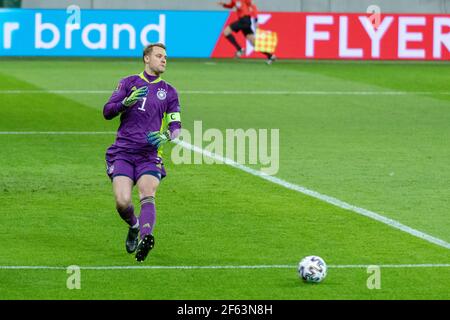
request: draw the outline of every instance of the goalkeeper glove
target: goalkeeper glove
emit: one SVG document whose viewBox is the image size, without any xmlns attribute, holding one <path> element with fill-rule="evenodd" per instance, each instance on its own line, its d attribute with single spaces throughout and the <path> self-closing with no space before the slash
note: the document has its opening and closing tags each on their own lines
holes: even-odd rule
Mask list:
<svg viewBox="0 0 450 320">
<path fill-rule="evenodd" d="M 156 132 L 151 132 L 147 134 L 147 139 L 148 143 L 152 145 L 157 148 L 158 148 L 167 142 L 171 140 L 170 137 L 170 133 L 168 130 L 164 132 L 154 131 Z"/>
<path fill-rule="evenodd" d="M 137 102 L 139 100 L 140 100 L 147 95 L 148 91 L 148 87 L 146 86 L 145 86 L 132 91 L 132 93 L 122 101 L 122 104 L 127 107 L 131 106 Z"/>
</svg>

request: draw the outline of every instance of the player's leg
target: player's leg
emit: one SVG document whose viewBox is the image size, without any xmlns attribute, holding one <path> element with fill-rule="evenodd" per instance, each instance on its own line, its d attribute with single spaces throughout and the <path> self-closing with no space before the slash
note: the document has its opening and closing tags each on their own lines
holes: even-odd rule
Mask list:
<svg viewBox="0 0 450 320">
<path fill-rule="evenodd" d="M 127 161 L 124 159 L 116 159 L 117 155 L 107 154 L 106 156 L 107 174 L 112 182 L 114 196 L 115 198 L 116 208 L 122 219 L 130 226 L 135 226 L 137 222 L 137 218 L 134 214 L 134 210 L 131 199 L 131 195 L 134 182 L 134 167 L 131 162 Z"/>
<path fill-rule="evenodd" d="M 155 196 L 157 188 L 159 185 L 159 179 L 153 175 L 149 174 L 144 174 L 138 179 L 137 184 L 141 207 L 141 213 L 139 221 L 141 234 L 141 240 L 146 234 L 152 234 L 156 219 Z"/>
<path fill-rule="evenodd" d="M 255 35 L 252 33 L 246 35 L 246 39 L 253 45 L 251 46 L 255 46 Z"/>
<path fill-rule="evenodd" d="M 132 188 L 134 183 L 132 179 L 127 176 L 121 175 L 113 177 L 113 190 L 116 204 L 116 208 L 118 212 L 121 217 L 129 226 L 129 227 L 125 243 L 126 251 L 129 253 L 133 253 L 136 249 L 138 244 L 139 236 L 139 225 L 138 220 L 134 213 L 134 208 L 132 204 Z"/>
<path fill-rule="evenodd" d="M 226 38 L 236 49 L 236 57 L 240 57 L 242 55 L 243 51 L 243 50 L 236 40 L 232 32 L 238 32 L 240 29 L 239 24 L 239 20 L 238 20 L 225 28 L 223 33 Z"/>
<path fill-rule="evenodd" d="M 273 54 L 268 53 L 268 59 L 266 61 L 267 64 L 270 65 L 275 61 L 277 60 L 276 56 Z"/>
<path fill-rule="evenodd" d="M 115 197 L 116 208 L 121 217 L 129 226 L 133 226 L 137 223 L 137 219 L 134 214 L 134 210 L 131 199 L 131 195 L 132 191 L 133 183 L 132 179 L 126 176 L 119 175 L 113 177 L 113 181 L 112 181 L 114 197 Z"/>
<path fill-rule="evenodd" d="M 112 181 L 114 197 L 115 197 L 116 208 L 120 216 L 129 226 L 129 227 L 125 243 L 126 251 L 129 253 L 133 253 L 137 248 L 139 237 L 139 225 L 138 220 L 134 213 L 134 208 L 132 204 L 132 190 L 134 183 L 134 176 L 135 172 L 133 163 L 133 159 L 128 159 L 128 161 L 121 156 L 123 158 L 117 159 L 118 154 L 109 150 L 106 155 L 107 173 Z"/>
<path fill-rule="evenodd" d="M 140 262 L 144 261 L 150 251 L 154 246 L 154 239 L 153 232 L 156 220 L 156 216 L 155 197 L 157 188 L 160 182 L 160 176 L 158 172 L 152 171 L 141 176 L 137 182 L 141 207 L 141 213 L 139 218 L 140 234 L 141 239 L 138 246 L 136 254 L 136 260 Z"/>
<path fill-rule="evenodd" d="M 229 24 L 228 27 L 227 25 L 223 32 L 224 36 L 227 37 L 232 34 L 232 30 L 230 26 Z"/>
</svg>

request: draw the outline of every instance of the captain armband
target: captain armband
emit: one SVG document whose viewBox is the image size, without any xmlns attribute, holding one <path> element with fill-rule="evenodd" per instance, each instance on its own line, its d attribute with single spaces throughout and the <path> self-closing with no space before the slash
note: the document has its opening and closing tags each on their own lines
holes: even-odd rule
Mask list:
<svg viewBox="0 0 450 320">
<path fill-rule="evenodd" d="M 168 113 L 167 116 L 167 123 L 170 124 L 172 122 L 176 121 L 181 122 L 181 119 L 180 112 L 175 112 L 171 113 Z"/>
</svg>

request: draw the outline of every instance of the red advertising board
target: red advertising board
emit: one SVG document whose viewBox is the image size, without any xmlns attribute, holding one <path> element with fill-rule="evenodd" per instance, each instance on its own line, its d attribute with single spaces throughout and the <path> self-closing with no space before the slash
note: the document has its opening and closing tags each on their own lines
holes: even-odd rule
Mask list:
<svg viewBox="0 0 450 320">
<path fill-rule="evenodd" d="M 325 59 L 401 60 L 450 60 L 450 15 L 412 14 L 382 14 L 377 18 L 368 14 L 342 13 L 289 13 L 272 12 L 258 14 L 259 27 L 266 30 L 271 30 L 278 33 L 278 45 L 275 53 L 280 58 Z M 211 57 L 232 57 L 235 51 L 233 46 L 221 34 Z M 253 47 L 240 34 L 235 37 L 246 49 L 246 57 L 257 58 L 264 58 L 262 54 L 253 51 Z M 236 16 L 233 12 L 228 19 L 226 25 L 236 20 Z"/>
</svg>

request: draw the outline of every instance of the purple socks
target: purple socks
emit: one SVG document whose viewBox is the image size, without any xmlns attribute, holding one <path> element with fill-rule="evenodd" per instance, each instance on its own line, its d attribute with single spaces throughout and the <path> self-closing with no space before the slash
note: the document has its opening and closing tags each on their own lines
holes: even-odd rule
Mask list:
<svg viewBox="0 0 450 320">
<path fill-rule="evenodd" d="M 136 225 L 137 221 L 137 217 L 134 214 L 134 209 L 133 205 L 131 205 L 125 209 L 116 208 L 121 217 L 126 223 L 130 225 L 130 227 Z"/>
<path fill-rule="evenodd" d="M 152 195 L 148 197 L 145 197 L 140 200 L 141 208 L 141 213 L 139 219 L 140 234 L 141 240 L 145 235 L 152 234 L 155 223 L 156 218 L 155 199 Z"/>
</svg>

